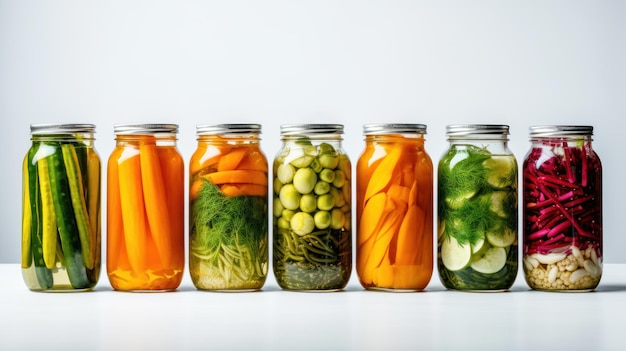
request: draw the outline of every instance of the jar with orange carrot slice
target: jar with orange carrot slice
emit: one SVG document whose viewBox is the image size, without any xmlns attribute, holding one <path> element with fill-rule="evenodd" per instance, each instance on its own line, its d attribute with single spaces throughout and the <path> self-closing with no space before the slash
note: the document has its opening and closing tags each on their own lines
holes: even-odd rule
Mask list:
<svg viewBox="0 0 626 351">
<path fill-rule="evenodd" d="M 185 261 L 184 254 L 184 163 L 176 145 L 178 126 L 174 124 L 126 124 L 114 126 L 116 145 L 108 160 L 107 173 L 107 272 L 110 283 L 115 290 L 126 291 L 168 291 L 177 289 L 182 280 Z"/>
<path fill-rule="evenodd" d="M 190 223 L 189 260 L 190 274 L 196 289 L 218 291 L 252 291 L 261 289 L 265 282 L 268 269 L 268 165 L 267 160 L 260 147 L 261 126 L 257 124 L 221 124 L 217 125 L 197 125 L 198 146 L 191 158 L 189 167 L 190 201 Z"/>
<path fill-rule="evenodd" d="M 450 145 L 439 161 L 438 174 L 438 231 L 437 260 L 440 279 L 443 285 L 449 289 L 471 291 L 499 291 L 508 290 L 513 284 L 516 278 L 518 266 L 518 175 L 516 159 L 508 147 L 509 125 L 495 125 L 474 124 L 470 125 L 447 125 L 447 135 Z"/>
<path fill-rule="evenodd" d="M 426 126 L 422 124 L 366 124 L 363 128 L 365 139 L 365 148 L 358 161 L 356 169 L 357 203 L 356 209 L 357 221 L 357 242 L 356 255 L 357 273 L 361 284 L 365 289 L 396 291 L 418 291 L 424 289 L 430 281 L 433 270 L 433 164 L 424 147 Z"/>
</svg>

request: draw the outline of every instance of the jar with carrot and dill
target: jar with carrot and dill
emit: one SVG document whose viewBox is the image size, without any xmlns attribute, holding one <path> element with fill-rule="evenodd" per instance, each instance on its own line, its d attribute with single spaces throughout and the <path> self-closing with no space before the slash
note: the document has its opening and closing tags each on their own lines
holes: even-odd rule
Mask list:
<svg viewBox="0 0 626 351">
<path fill-rule="evenodd" d="M 558 291 L 589 291 L 596 288 L 601 278 L 603 257 L 602 240 L 602 166 L 599 157 L 592 147 L 593 126 L 571 125 L 530 126 L 530 137 L 531 147 L 525 158 L 523 166 L 523 265 L 526 281 L 530 287 L 537 290 Z"/>
<path fill-rule="evenodd" d="M 334 291 L 343 289 L 348 283 L 352 268 L 351 201 L 351 162 L 342 147 L 343 125 L 334 124 L 281 125 L 282 146 L 273 161 L 273 271 L 278 284 L 282 289 L 300 291 Z"/>
<path fill-rule="evenodd" d="M 88 291 L 94 288 L 99 278 L 101 262 L 100 187 L 101 166 L 99 157 L 94 147 L 95 126 L 91 124 L 34 124 L 30 126 L 32 143 L 23 161 L 22 224 L 22 245 L 21 264 L 24 281 L 29 289 L 35 291 Z"/>
<path fill-rule="evenodd" d="M 107 175 L 107 271 L 109 280 L 114 290 L 127 291 L 168 291 L 177 289 L 182 280 L 184 265 L 184 162 L 177 148 L 177 138 L 178 126 L 174 124 L 125 124 L 114 126 L 116 145 L 108 160 Z"/>
<path fill-rule="evenodd" d="M 189 246 L 189 260 L 190 274 L 195 287 L 202 290 L 227 291 L 252 291 L 261 289 L 265 282 L 268 269 L 268 162 L 260 147 L 261 126 L 257 124 L 221 124 L 217 125 L 197 125 L 198 146 L 191 158 L 189 166 L 190 235 Z"/>
<path fill-rule="evenodd" d="M 505 125 L 470 124 L 470 125 L 447 125 L 447 133 L 449 147 L 440 160 L 438 170 L 438 234 L 437 257 L 438 269 L 441 282 L 447 289 L 471 291 L 497 291 L 508 290 L 516 279 L 518 267 L 518 172 L 516 159 L 508 147 L 509 126 Z"/>
<path fill-rule="evenodd" d="M 431 279 L 433 268 L 433 164 L 424 147 L 426 126 L 421 124 L 368 124 L 363 127 L 365 138 L 365 148 L 358 161 L 356 169 L 357 204 L 356 208 L 357 222 L 356 268 L 361 285 L 367 289 L 398 291 L 415 291 L 424 289 Z"/>
</svg>

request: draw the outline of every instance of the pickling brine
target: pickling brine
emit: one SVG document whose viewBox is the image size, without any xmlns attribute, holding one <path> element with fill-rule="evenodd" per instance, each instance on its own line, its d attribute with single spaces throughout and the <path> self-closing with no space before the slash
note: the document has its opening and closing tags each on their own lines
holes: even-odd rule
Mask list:
<svg viewBox="0 0 626 351">
<path fill-rule="evenodd" d="M 90 124 L 35 124 L 31 126 L 32 144 L 23 161 L 22 232 L 22 259 L 21 264 L 23 276 L 28 288 L 34 291 L 84 291 L 93 289 L 99 279 L 101 260 L 100 201 L 100 159 L 93 146 L 95 126 Z"/>
<path fill-rule="evenodd" d="M 506 290 L 512 286 L 517 275 L 518 248 L 517 161 L 506 145 L 508 138 L 508 126 L 496 125 L 453 125 L 446 128 L 451 145 L 439 162 L 438 177 L 438 267 L 440 278 L 444 286 L 449 289 L 480 291 Z"/>
<path fill-rule="evenodd" d="M 524 227 L 523 258 L 525 278 L 531 288 L 539 290 L 564 291 L 591 291 L 598 285 L 601 278 L 603 257 L 602 244 L 602 170 L 600 159 L 592 147 L 592 137 L 593 128 L 589 126 L 535 126 L 530 128 L 531 147 L 524 162 L 523 171 L 523 205 Z"/>
<path fill-rule="evenodd" d="M 197 125 L 198 147 L 190 161 L 190 226 L 189 259 L 190 274 L 194 285 L 199 289 L 206 290 L 243 291 L 260 289 L 266 280 L 268 265 L 268 163 L 259 146 L 261 126 L 257 124 L 226 124 L 222 125 Z"/>
<path fill-rule="evenodd" d="M 145 291 L 175 290 L 181 282 L 184 266 L 184 166 L 182 158 L 176 147 L 177 126 L 168 124 L 147 124 L 143 125 L 115 125 L 116 145 L 108 160 L 107 196 L 107 271 L 109 280 L 114 289 L 126 291 Z"/>
<path fill-rule="evenodd" d="M 309 124 L 305 125 L 281 125 L 283 146 L 275 158 L 273 165 L 273 266 L 275 278 L 280 287 L 287 290 L 330 291 L 343 289 L 348 282 L 351 272 L 352 258 L 351 217 L 351 162 L 341 147 L 343 125 Z"/>
<path fill-rule="evenodd" d="M 356 268 L 361 285 L 367 289 L 378 289 L 394 291 L 419 290 L 424 289 L 431 279 L 433 266 L 433 163 L 424 148 L 425 125 L 403 124 L 369 124 L 364 126 L 365 142 L 366 146 L 358 161 L 356 169 L 357 203 L 357 229 Z"/>
</svg>

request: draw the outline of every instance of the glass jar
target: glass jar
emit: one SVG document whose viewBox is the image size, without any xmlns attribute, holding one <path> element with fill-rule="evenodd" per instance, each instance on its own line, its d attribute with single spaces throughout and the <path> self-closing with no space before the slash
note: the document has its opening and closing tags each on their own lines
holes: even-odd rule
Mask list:
<svg viewBox="0 0 626 351">
<path fill-rule="evenodd" d="M 518 174 L 516 159 L 508 147 L 509 125 L 448 125 L 447 132 L 449 147 L 440 160 L 438 170 L 438 233 L 437 260 L 440 280 L 447 289 L 477 291 L 495 291 L 508 290 L 513 284 L 516 278 L 518 267 Z"/>
<path fill-rule="evenodd" d="M 222 124 L 218 125 L 197 125 L 198 146 L 190 161 L 189 177 L 190 225 L 189 258 L 190 274 L 195 287 L 202 290 L 247 291 L 261 289 L 265 282 L 268 268 L 268 162 L 259 145 L 260 141 L 261 126 L 257 124 Z"/>
<path fill-rule="evenodd" d="M 22 258 L 21 264 L 24 281 L 29 289 L 35 291 L 86 291 L 94 288 L 99 278 L 101 262 L 100 199 L 100 159 L 94 148 L 95 125 L 90 124 L 34 124 L 30 126 L 32 144 L 24 159 L 23 166 Z"/>
<path fill-rule="evenodd" d="M 530 137 L 531 147 L 525 158 L 523 166 L 523 264 L 526 281 L 531 288 L 539 290 L 562 291 L 589 291 L 595 289 L 599 283 L 602 273 L 603 250 L 602 245 L 602 167 L 600 159 L 592 147 L 593 126 L 552 125 L 554 126 L 530 126 Z"/>
<path fill-rule="evenodd" d="M 366 124 L 363 129 L 365 137 L 365 148 L 358 161 L 356 169 L 357 204 L 356 208 L 357 220 L 357 240 L 356 257 L 357 273 L 361 284 L 364 288 L 397 291 L 408 290 L 413 291 L 425 289 L 431 278 L 433 269 L 433 165 L 431 159 L 424 149 L 426 126 L 421 124 Z"/>
<path fill-rule="evenodd" d="M 184 164 L 176 145 L 178 126 L 174 124 L 115 125 L 116 145 L 108 160 L 107 195 L 107 271 L 109 280 L 114 290 L 131 291 L 166 291 L 176 289 L 182 280 L 184 265 Z"/>
<path fill-rule="evenodd" d="M 317 291 L 330 291 L 343 289 L 349 281 L 352 262 L 351 211 L 351 162 L 342 148 L 343 125 L 335 124 L 304 124 L 300 125 L 281 125 L 282 147 L 273 161 L 273 269 L 278 285 L 285 290 Z"/>
</svg>

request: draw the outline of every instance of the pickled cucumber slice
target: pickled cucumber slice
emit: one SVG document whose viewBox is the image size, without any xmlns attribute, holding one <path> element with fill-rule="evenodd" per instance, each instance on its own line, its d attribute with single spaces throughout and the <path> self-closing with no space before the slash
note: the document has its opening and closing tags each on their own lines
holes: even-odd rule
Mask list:
<svg viewBox="0 0 626 351">
<path fill-rule="evenodd" d="M 517 238 L 517 234 L 512 230 L 508 228 L 505 228 L 501 231 L 490 231 L 486 233 L 487 240 L 491 245 L 497 247 L 504 248 L 508 247 L 514 243 Z"/>
<path fill-rule="evenodd" d="M 475 243 L 471 245 L 471 249 L 472 255 L 480 254 L 489 247 L 486 244 L 486 242 L 484 238 L 479 238 Z"/>
<path fill-rule="evenodd" d="M 460 245 L 457 240 L 453 237 L 449 235 L 448 239 L 444 239 L 441 248 L 441 255 L 442 261 L 444 265 L 448 270 L 453 271 L 457 271 L 467 267 L 471 260 L 472 254 L 471 245 Z"/>
<path fill-rule="evenodd" d="M 297 158 L 290 162 L 291 165 L 298 168 L 305 168 L 310 166 L 315 159 L 315 156 L 305 155 Z"/>
<path fill-rule="evenodd" d="M 445 200 L 447 205 L 452 209 L 459 209 L 464 205 L 466 201 L 476 195 L 476 192 L 477 191 L 473 190 L 457 196 L 455 197 L 447 197 Z"/>
<path fill-rule="evenodd" d="M 501 217 L 505 218 L 508 216 L 505 207 L 506 209 L 505 203 L 508 193 L 504 191 L 494 191 L 490 196 L 491 205 L 490 206 L 491 211 Z"/>
<path fill-rule="evenodd" d="M 484 161 L 483 165 L 487 171 L 487 175 L 486 179 L 489 184 L 497 188 L 503 188 L 511 185 L 514 183 L 516 176 L 516 167 L 515 158 L 508 156 L 492 156 L 492 157 Z"/>
<path fill-rule="evenodd" d="M 499 247 L 492 247 L 485 251 L 485 253 L 476 260 L 471 263 L 471 268 L 478 272 L 485 274 L 492 274 L 497 272 L 501 270 L 504 266 L 506 262 L 506 249 Z"/>
</svg>

